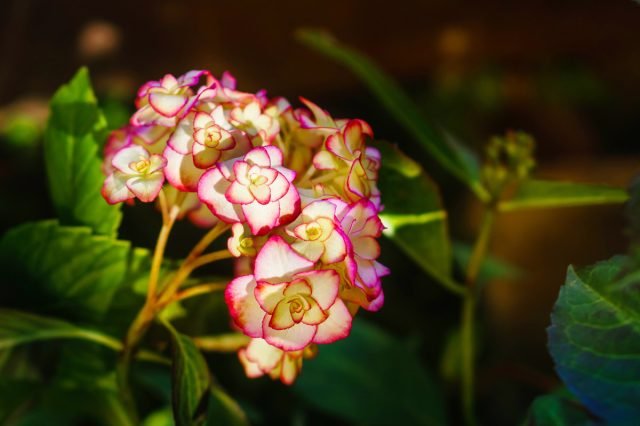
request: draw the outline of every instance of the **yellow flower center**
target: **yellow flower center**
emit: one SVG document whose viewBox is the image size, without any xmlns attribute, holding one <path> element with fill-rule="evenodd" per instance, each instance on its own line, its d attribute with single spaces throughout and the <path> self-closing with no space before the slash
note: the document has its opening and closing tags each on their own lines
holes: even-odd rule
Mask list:
<svg viewBox="0 0 640 426">
<path fill-rule="evenodd" d="M 305 232 L 308 240 L 312 241 L 316 240 L 322 236 L 322 229 L 320 225 L 316 222 L 312 222 L 306 226 Z"/>
<path fill-rule="evenodd" d="M 267 177 L 264 176 L 258 173 L 251 173 L 249 176 L 249 180 L 251 184 L 257 186 L 265 184 L 267 181 Z"/>
<path fill-rule="evenodd" d="M 145 174 L 149 172 L 150 166 L 150 161 L 147 159 L 141 158 L 138 162 L 133 162 L 130 164 L 130 168 L 141 174 Z"/>
<path fill-rule="evenodd" d="M 216 126 L 212 126 L 207 129 L 206 134 L 205 141 L 205 145 L 210 148 L 215 148 L 219 145 L 221 138 L 221 132 L 218 130 Z"/>
</svg>

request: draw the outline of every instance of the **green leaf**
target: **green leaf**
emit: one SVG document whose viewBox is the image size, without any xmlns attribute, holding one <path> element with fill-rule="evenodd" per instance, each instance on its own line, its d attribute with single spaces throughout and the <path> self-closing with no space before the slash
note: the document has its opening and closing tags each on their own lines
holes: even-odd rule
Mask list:
<svg viewBox="0 0 640 426">
<path fill-rule="evenodd" d="M 425 119 L 416 105 L 394 80 L 377 67 L 373 62 L 362 54 L 351 48 L 340 43 L 328 34 L 320 31 L 307 29 L 298 31 L 297 38 L 303 43 L 348 68 L 364 82 L 387 110 L 427 151 L 434 158 L 448 171 L 463 182 L 469 185 L 474 192 L 483 199 L 487 195 L 480 182 L 478 161 L 470 151 L 449 135 L 432 127 Z"/>
<path fill-rule="evenodd" d="M 523 426 L 595 426 L 600 423 L 595 421 L 583 407 L 565 390 L 561 390 L 545 395 L 536 398 L 529 409 L 527 416 Z"/>
<path fill-rule="evenodd" d="M 528 180 L 521 183 L 513 197 L 499 204 L 499 211 L 511 211 L 524 209 L 562 207 L 608 204 L 617 204 L 624 203 L 628 198 L 627 192 L 623 189 L 609 186 L 556 181 L 534 180 Z"/>
<path fill-rule="evenodd" d="M 8 349 L 13 347 L 38 341 L 57 339 L 64 339 L 83 340 L 93 342 L 118 352 L 122 350 L 122 344 L 120 340 L 96 330 L 90 328 L 77 326 L 69 322 L 58 319 L 10 309 L 0 308 L 0 350 Z M 152 352 L 142 350 L 137 353 L 138 359 L 162 363 L 167 363 L 166 359 Z"/>
<path fill-rule="evenodd" d="M 244 412 L 235 400 L 234 400 L 220 388 L 214 385 L 211 390 L 211 395 L 209 401 L 207 419 L 207 426 L 248 426 L 249 424 L 247 417 Z"/>
<path fill-rule="evenodd" d="M 81 225 L 88 226 L 97 234 L 115 236 L 121 220 L 120 206 L 110 206 L 101 195 L 101 189 L 104 179 L 101 169 L 101 159 L 98 151 L 105 136 L 106 121 L 98 107 L 91 85 L 87 68 L 81 68 L 69 83 L 61 87 L 52 98 L 50 105 L 51 112 L 45 131 L 45 141 L 44 145 L 46 169 L 53 203 L 61 223 L 65 225 Z"/>
<path fill-rule="evenodd" d="M 406 345 L 376 327 L 358 319 L 355 323 L 349 338 L 321 347 L 316 359 L 305 362 L 302 373 L 293 389 L 311 405 L 353 423 L 373 426 L 380 425 L 441 425 L 446 423 L 444 403 L 438 389 L 421 364 L 417 355 L 408 349 Z"/>
<path fill-rule="evenodd" d="M 405 155 L 393 145 L 383 142 L 375 142 L 374 146 L 381 151 L 383 160 L 379 183 L 384 209 L 380 216 L 386 228 L 384 234 L 392 240 L 419 265 L 431 275 L 448 277 L 451 273 L 451 249 L 447 224 L 447 215 L 442 206 L 438 189 L 422 169 L 420 165 Z"/>
<path fill-rule="evenodd" d="M 93 235 L 90 228 L 60 226 L 55 220 L 24 224 L 12 229 L 5 234 L 0 241 L 0 266 L 4 275 L 0 287 L 10 305 L 53 314 L 79 320 L 98 321 L 109 308 L 113 296 L 121 286 L 129 268 L 130 246 L 128 242 L 114 240 L 108 237 Z"/>
<path fill-rule="evenodd" d="M 23 312 L 9 309 L 0 309 L 0 350 L 37 341 L 55 339 L 79 339 L 88 340 L 111 348 L 115 350 L 121 349 L 121 343 L 116 339 L 94 330 L 78 327 L 68 322 L 57 319 Z"/>
<path fill-rule="evenodd" d="M 202 420 L 200 411 L 211 384 L 211 379 L 205 359 L 193 342 L 191 338 L 177 332 L 171 324 L 165 321 L 164 324 L 171 336 L 173 360 L 172 369 L 172 393 L 174 420 L 178 426 L 200 424 Z"/>
<path fill-rule="evenodd" d="M 616 257 L 580 270 L 569 267 L 565 284 L 561 289 L 552 314 L 552 325 L 548 328 L 549 348 L 558 373 L 570 391 L 592 412 L 603 419 L 609 424 L 624 425 L 636 424 L 640 414 L 640 269 L 627 271 L 630 265 L 626 257 Z"/>
</svg>

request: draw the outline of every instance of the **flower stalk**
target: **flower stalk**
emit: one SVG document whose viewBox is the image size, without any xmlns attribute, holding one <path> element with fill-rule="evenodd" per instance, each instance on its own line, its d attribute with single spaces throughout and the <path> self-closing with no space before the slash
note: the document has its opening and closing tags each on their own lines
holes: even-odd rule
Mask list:
<svg viewBox="0 0 640 426">
<path fill-rule="evenodd" d="M 469 426 L 475 425 L 475 408 L 474 404 L 475 384 L 475 337 L 476 309 L 478 294 L 477 280 L 483 262 L 487 253 L 496 213 L 495 204 L 488 205 L 483 218 L 478 236 L 467 268 L 465 281 L 467 289 L 463 302 L 461 314 L 461 375 L 462 385 L 461 400 L 465 424 Z"/>
</svg>

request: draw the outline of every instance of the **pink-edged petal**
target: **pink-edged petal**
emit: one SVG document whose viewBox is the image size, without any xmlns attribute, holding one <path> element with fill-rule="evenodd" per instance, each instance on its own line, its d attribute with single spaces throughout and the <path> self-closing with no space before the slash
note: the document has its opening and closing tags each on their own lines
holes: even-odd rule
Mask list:
<svg viewBox="0 0 640 426">
<path fill-rule="evenodd" d="M 333 220 L 335 215 L 336 207 L 334 204 L 329 201 L 323 200 L 319 200 L 309 204 L 303 209 L 302 213 L 302 217 L 306 220 L 313 220 L 319 218 L 327 218 Z"/>
<path fill-rule="evenodd" d="M 361 237 L 352 239 L 353 248 L 355 253 L 361 258 L 369 260 L 373 260 L 377 258 L 380 254 L 380 247 L 376 239 L 372 237 Z"/>
<path fill-rule="evenodd" d="M 236 79 L 230 72 L 226 71 L 222 74 L 220 81 L 221 85 L 226 88 L 233 90 L 236 88 Z"/>
<path fill-rule="evenodd" d="M 146 125 L 153 124 L 157 122 L 158 115 L 150 105 L 145 105 L 139 109 L 131 116 L 130 123 L 135 126 L 141 126 Z"/>
<path fill-rule="evenodd" d="M 192 155 L 183 155 L 167 146 L 162 154 L 167 161 L 167 164 L 164 169 L 165 175 L 170 184 L 182 191 L 189 192 L 195 192 L 197 189 L 198 182 L 204 171 L 194 166 Z"/>
<path fill-rule="evenodd" d="M 261 308 L 254 296 L 254 291 L 257 284 L 252 275 L 247 275 L 236 278 L 230 282 L 225 291 L 225 301 L 232 317 L 237 326 L 241 328 L 245 334 L 251 337 L 262 337 L 262 323 L 265 313 Z"/>
<path fill-rule="evenodd" d="M 356 281 L 358 268 L 357 263 L 354 256 L 352 252 L 346 256 L 344 260 L 345 270 L 346 271 L 348 280 L 353 284 Z"/>
<path fill-rule="evenodd" d="M 251 183 L 248 177 L 249 171 L 251 167 L 247 162 L 243 161 L 236 161 L 232 167 L 233 173 L 237 181 L 243 185 L 247 186 Z"/>
<path fill-rule="evenodd" d="M 156 112 L 166 117 L 175 117 L 186 104 L 188 100 L 188 96 L 182 95 L 175 95 L 160 93 L 151 93 L 149 96 L 149 103 Z"/>
<path fill-rule="evenodd" d="M 200 111 L 196 113 L 194 118 L 193 121 L 193 126 L 192 124 L 193 129 L 202 129 L 208 126 L 209 125 L 214 124 L 214 121 L 210 114 L 205 112 Z"/>
<path fill-rule="evenodd" d="M 287 329 L 279 330 L 272 328 L 269 325 L 271 321 L 271 315 L 265 315 L 262 328 L 263 338 L 270 344 L 286 351 L 294 351 L 302 349 L 313 341 L 317 326 L 308 325 L 303 323 L 299 323 Z"/>
<path fill-rule="evenodd" d="M 140 139 L 144 144 L 149 145 L 153 145 L 159 143 L 166 140 L 174 129 L 166 127 L 160 126 L 142 126 L 135 128 L 134 133 L 136 139 Z"/>
<path fill-rule="evenodd" d="M 102 188 L 102 195 L 109 204 L 114 204 L 134 198 L 134 194 L 130 191 L 126 185 L 127 176 L 119 172 L 115 172 L 107 177 Z"/>
<path fill-rule="evenodd" d="M 366 287 L 371 288 L 378 286 L 380 281 L 373 261 L 367 260 L 362 259 L 356 256 L 357 270 L 358 276 L 362 282 Z"/>
<path fill-rule="evenodd" d="M 253 149 L 246 154 L 244 158 L 245 161 L 262 167 L 271 167 L 271 159 L 267 150 L 265 149 L 268 147 L 258 147 Z"/>
<path fill-rule="evenodd" d="M 327 151 L 319 151 L 313 158 L 313 165 L 316 169 L 321 170 L 334 170 L 338 168 L 338 164 L 336 161 L 335 156 L 331 153 Z"/>
<path fill-rule="evenodd" d="M 134 193 L 137 198 L 144 202 L 151 202 L 157 197 L 162 187 L 165 178 L 163 172 L 158 172 L 147 175 L 133 177 L 127 180 L 126 184 L 130 191 Z"/>
<path fill-rule="evenodd" d="M 260 369 L 265 373 L 269 372 L 277 366 L 281 361 L 283 357 L 283 351 L 267 343 L 264 339 L 258 338 L 253 338 L 250 342 L 246 349 L 246 356 L 248 360 L 257 364 Z"/>
<path fill-rule="evenodd" d="M 352 324 L 352 317 L 346 306 L 341 299 L 336 299 L 335 303 L 328 309 L 328 318 L 323 322 L 317 326 L 317 331 L 312 342 L 320 344 L 331 343 L 347 337 L 350 332 Z"/>
<path fill-rule="evenodd" d="M 347 254 L 347 245 L 344 236 L 338 230 L 334 230 L 330 235 L 328 239 L 324 241 L 324 251 L 321 258 L 322 262 L 326 264 L 330 264 L 342 261 Z"/>
<path fill-rule="evenodd" d="M 279 148 L 275 146 L 270 145 L 263 147 L 269 157 L 270 161 L 270 167 L 276 167 L 283 165 L 283 156 L 282 152 Z"/>
<path fill-rule="evenodd" d="M 376 261 L 374 261 L 374 266 L 377 276 L 380 277 L 386 276 L 390 274 L 392 272 L 387 267 Z"/>
<path fill-rule="evenodd" d="M 265 234 L 278 225 L 278 221 L 280 216 L 280 208 L 278 202 L 263 204 L 255 201 L 251 203 L 241 205 L 242 211 L 251 230 L 254 235 L 263 235 Z"/>
<path fill-rule="evenodd" d="M 255 199 L 259 203 L 264 205 L 271 201 L 271 192 L 270 187 L 265 184 L 261 185 L 249 185 L 248 188 L 250 192 Z"/>
<path fill-rule="evenodd" d="M 364 139 L 362 131 L 362 128 L 360 124 L 360 120 L 351 120 L 347 125 L 344 131 L 344 139 L 345 145 L 347 149 L 351 154 L 358 150 L 362 150 L 364 147 Z"/>
<path fill-rule="evenodd" d="M 221 153 L 218 149 L 209 148 L 204 145 L 198 144 L 194 144 L 192 149 L 193 157 L 193 161 L 195 166 L 201 169 L 206 169 L 214 165 L 221 157 Z"/>
<path fill-rule="evenodd" d="M 267 313 L 272 314 L 275 308 L 284 296 L 284 291 L 287 286 L 287 283 L 273 284 L 263 281 L 259 281 L 254 292 L 254 296 L 262 308 Z"/>
<path fill-rule="evenodd" d="M 272 236 L 266 243 L 260 251 L 256 259 L 255 270 L 255 276 L 258 281 L 281 282 L 285 281 L 294 274 L 308 270 L 313 267 L 313 262 L 299 255 L 279 236 Z"/>
<path fill-rule="evenodd" d="M 276 166 L 272 168 L 274 169 L 284 176 L 287 180 L 287 181 L 292 182 L 294 181 L 297 174 L 296 172 L 287 168 L 280 166 Z"/>
<path fill-rule="evenodd" d="M 352 154 L 347 150 L 343 136 L 339 134 L 333 134 L 328 137 L 325 144 L 328 151 L 337 156 L 342 158 L 346 160 L 352 160 Z"/>
<path fill-rule="evenodd" d="M 138 174 L 136 170 L 131 169 L 130 164 L 135 163 L 141 160 L 145 160 L 149 159 L 149 153 L 144 147 L 136 145 L 132 145 L 121 149 L 113 156 L 112 163 L 113 167 L 114 167 L 121 172 L 127 174 Z"/>
<path fill-rule="evenodd" d="M 193 115 L 189 114 L 179 122 L 175 130 L 167 142 L 170 147 L 179 153 L 185 155 L 190 154 L 193 146 Z"/>
<path fill-rule="evenodd" d="M 157 172 L 166 167 L 167 161 L 163 156 L 155 154 L 154 154 L 150 156 L 149 161 L 149 171 L 146 173 L 151 174 Z"/>
<path fill-rule="evenodd" d="M 279 204 L 280 208 L 280 216 L 278 222 L 278 226 L 286 225 L 295 219 L 299 215 L 301 207 L 300 197 L 298 191 L 294 185 L 289 185 L 289 189 L 286 194 L 282 198 L 275 202 Z"/>
<path fill-rule="evenodd" d="M 380 310 L 384 303 L 384 295 L 383 291 L 380 291 L 378 295 L 372 300 L 367 303 L 368 304 L 363 305 L 363 308 L 369 311 L 374 312 Z"/>
<path fill-rule="evenodd" d="M 336 271 L 331 269 L 323 270 L 312 271 L 297 275 L 301 279 L 303 276 L 312 289 L 312 296 L 318 303 L 323 310 L 329 309 L 335 302 L 339 292 L 340 278 Z"/>
<path fill-rule="evenodd" d="M 254 197 L 247 187 L 241 184 L 237 181 L 234 181 L 225 193 L 225 197 L 230 203 L 237 204 L 248 204 L 254 202 Z"/>
<path fill-rule="evenodd" d="M 298 253 L 313 262 L 317 262 L 320 258 L 324 252 L 325 248 L 323 243 L 318 241 L 312 241 L 298 240 L 291 244 L 292 248 Z"/>
<path fill-rule="evenodd" d="M 250 378 L 257 378 L 263 376 L 265 373 L 260 368 L 256 362 L 249 360 L 246 354 L 248 349 L 240 349 L 238 352 L 238 357 L 245 371 L 246 376 Z"/>
<path fill-rule="evenodd" d="M 229 223 L 239 222 L 243 222 L 245 219 L 240 207 L 231 203 L 226 199 L 225 194 L 232 183 L 225 179 L 219 167 L 216 167 L 204 173 L 198 184 L 198 196 L 201 201 L 206 204 L 215 215 L 222 220 Z"/>
<path fill-rule="evenodd" d="M 290 356 L 285 354 L 282 361 L 280 376 L 280 380 L 287 385 L 292 385 L 294 382 L 300 370 L 301 364 L 301 359 L 297 357 Z"/>
<path fill-rule="evenodd" d="M 270 185 L 270 201 L 277 201 L 284 197 L 289 190 L 290 183 L 282 174 L 278 173 L 274 180 Z"/>
</svg>

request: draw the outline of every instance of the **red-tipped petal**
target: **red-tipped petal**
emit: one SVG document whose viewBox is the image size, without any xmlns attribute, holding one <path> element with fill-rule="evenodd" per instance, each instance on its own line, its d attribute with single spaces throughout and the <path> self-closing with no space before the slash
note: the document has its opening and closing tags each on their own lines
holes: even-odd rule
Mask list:
<svg viewBox="0 0 640 426">
<path fill-rule="evenodd" d="M 126 184 L 130 191 L 134 193 L 137 198 L 144 202 L 152 202 L 158 195 L 164 182 L 164 176 L 162 172 L 157 172 L 149 175 L 135 177 L 128 179 Z"/>
<path fill-rule="evenodd" d="M 328 311 L 328 318 L 323 322 L 317 326 L 317 331 L 312 342 L 320 344 L 331 343 L 347 337 L 350 332 L 352 324 L 352 318 L 346 306 L 341 299 L 336 299 L 336 301 Z"/>
<path fill-rule="evenodd" d="M 277 201 L 275 202 L 264 204 L 255 201 L 251 203 L 241 205 L 242 211 L 251 230 L 254 235 L 264 235 L 272 229 L 277 226 L 280 216 L 280 207 Z"/>
<path fill-rule="evenodd" d="M 302 349 L 313 341 L 317 326 L 308 325 L 301 322 L 287 329 L 279 330 L 272 328 L 269 325 L 271 321 L 271 315 L 265 315 L 263 322 L 263 338 L 272 345 L 287 351 L 293 351 Z"/>
<path fill-rule="evenodd" d="M 240 207 L 231 203 L 226 199 L 225 194 L 231 184 L 228 180 L 226 180 L 218 167 L 209 170 L 203 175 L 198 184 L 198 196 L 201 201 L 206 204 L 215 215 L 222 220 L 229 223 L 239 222 L 243 222 L 245 219 Z"/>
<path fill-rule="evenodd" d="M 169 147 L 166 147 L 163 153 L 164 158 L 168 161 L 164 169 L 165 175 L 171 185 L 182 191 L 189 192 L 195 192 L 197 189 L 198 182 L 204 171 L 194 166 L 192 155 L 183 155 Z"/>
<path fill-rule="evenodd" d="M 254 291 L 257 284 L 252 275 L 247 275 L 236 278 L 230 282 L 225 291 L 225 301 L 228 307 L 230 313 L 236 324 L 242 329 L 244 333 L 251 337 L 262 337 L 262 323 L 265 313 L 261 308 L 254 296 Z"/>
<path fill-rule="evenodd" d="M 313 262 L 299 255 L 279 236 L 272 236 L 259 252 L 256 259 L 255 270 L 256 279 L 260 281 L 279 282 L 285 281 L 294 274 L 308 270 L 313 267 Z"/>
</svg>

